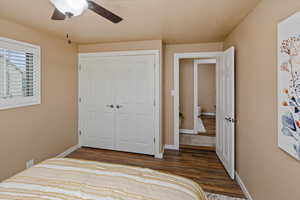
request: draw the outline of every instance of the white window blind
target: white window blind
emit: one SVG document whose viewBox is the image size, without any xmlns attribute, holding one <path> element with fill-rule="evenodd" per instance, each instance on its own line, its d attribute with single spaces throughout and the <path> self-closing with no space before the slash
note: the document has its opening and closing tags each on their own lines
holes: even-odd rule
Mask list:
<svg viewBox="0 0 300 200">
<path fill-rule="evenodd" d="M 25 43 L 16 41 L 4 38 L 0 38 L 0 109 L 4 109 L 37 104 L 40 104 L 40 47 Z"/>
</svg>

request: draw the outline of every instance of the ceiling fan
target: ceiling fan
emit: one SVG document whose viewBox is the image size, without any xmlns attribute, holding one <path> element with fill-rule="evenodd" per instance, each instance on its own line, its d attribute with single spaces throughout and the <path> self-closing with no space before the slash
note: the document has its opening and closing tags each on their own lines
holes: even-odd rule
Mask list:
<svg viewBox="0 0 300 200">
<path fill-rule="evenodd" d="M 91 10 L 101 16 L 105 18 L 114 23 L 118 23 L 123 20 L 122 18 L 103 7 L 94 2 L 90 0 L 50 0 L 51 2 L 55 7 L 54 13 L 53 14 L 51 18 L 53 20 L 65 20 L 66 18 L 70 18 L 72 17 L 81 15 L 84 11 L 88 9 Z"/>
</svg>

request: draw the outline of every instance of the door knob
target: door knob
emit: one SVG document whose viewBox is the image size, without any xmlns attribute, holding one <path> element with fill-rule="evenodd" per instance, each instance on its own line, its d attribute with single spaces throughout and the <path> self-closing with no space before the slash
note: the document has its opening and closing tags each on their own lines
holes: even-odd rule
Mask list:
<svg viewBox="0 0 300 200">
<path fill-rule="evenodd" d="M 225 121 L 226 120 L 230 122 L 232 121 L 230 117 L 225 117 Z"/>
<path fill-rule="evenodd" d="M 225 117 L 225 121 L 226 120 L 232 123 L 236 123 L 237 121 L 237 120 L 230 117 Z"/>
<path fill-rule="evenodd" d="M 119 109 L 123 107 L 122 105 L 117 105 L 116 108 Z"/>
<path fill-rule="evenodd" d="M 114 105 L 110 104 L 112 105 L 107 105 L 107 107 L 112 108 L 114 108 Z"/>
</svg>

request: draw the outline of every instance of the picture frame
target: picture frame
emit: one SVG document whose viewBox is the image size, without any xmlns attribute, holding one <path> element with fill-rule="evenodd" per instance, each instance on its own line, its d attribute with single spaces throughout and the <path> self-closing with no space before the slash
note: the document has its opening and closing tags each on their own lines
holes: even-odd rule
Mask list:
<svg viewBox="0 0 300 200">
<path fill-rule="evenodd" d="M 300 161 L 300 13 L 299 11 L 278 24 L 278 147 L 289 154 L 296 159 Z"/>
</svg>

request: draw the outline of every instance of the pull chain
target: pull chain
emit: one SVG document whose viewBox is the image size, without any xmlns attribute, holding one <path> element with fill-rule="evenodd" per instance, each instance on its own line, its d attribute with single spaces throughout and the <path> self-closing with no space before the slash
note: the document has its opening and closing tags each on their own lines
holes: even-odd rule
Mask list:
<svg viewBox="0 0 300 200">
<path fill-rule="evenodd" d="M 72 44 L 72 42 L 68 33 L 67 33 L 66 37 L 67 37 L 68 44 Z"/>
</svg>

